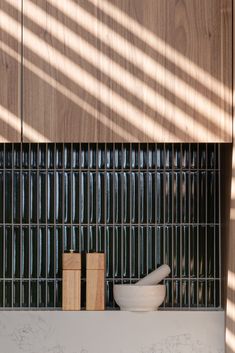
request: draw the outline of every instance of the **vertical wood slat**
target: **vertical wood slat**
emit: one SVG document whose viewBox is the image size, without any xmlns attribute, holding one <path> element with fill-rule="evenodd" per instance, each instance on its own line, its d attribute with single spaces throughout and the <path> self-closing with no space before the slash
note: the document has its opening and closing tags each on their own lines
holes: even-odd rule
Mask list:
<svg viewBox="0 0 235 353">
<path fill-rule="evenodd" d="M 231 175 L 228 176 L 228 181 L 231 177 L 231 186 L 230 193 L 228 193 L 230 197 L 230 213 L 228 217 L 229 219 L 229 227 L 227 228 L 228 238 L 225 253 L 226 260 L 225 265 L 225 273 L 224 275 L 226 283 L 224 294 L 224 298 L 226 311 L 225 334 L 225 353 L 235 353 L 235 258 L 234 254 L 235 248 L 235 22 L 235 0 L 233 0 L 233 64 L 232 62 L 233 68 L 233 105 L 232 128 L 232 132 L 233 136 L 232 143 L 231 159 L 230 163 L 231 167 Z"/>
<path fill-rule="evenodd" d="M 8 4 L 3 1 L 0 2 L 0 76 L 1 80 L 0 89 L 0 142 L 21 142 L 21 85 L 21 6 L 21 0 L 16 2 L 15 8 L 13 8 Z"/>
<path fill-rule="evenodd" d="M 225 258 L 226 258 L 225 264 L 226 266 L 225 278 L 226 284 L 225 292 L 226 318 L 225 345 L 226 343 L 226 353 L 235 353 L 235 259 L 234 255 L 235 247 L 235 142 L 233 138 L 232 157 L 231 186 L 229 224 L 229 228 L 227 232 L 228 236 Z M 233 135 L 235 131 L 234 117 L 233 118 Z"/>
</svg>

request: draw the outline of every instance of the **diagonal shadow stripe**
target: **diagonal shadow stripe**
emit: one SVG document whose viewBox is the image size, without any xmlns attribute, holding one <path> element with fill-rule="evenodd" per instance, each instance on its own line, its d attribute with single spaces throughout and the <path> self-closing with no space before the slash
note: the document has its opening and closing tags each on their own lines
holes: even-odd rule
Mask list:
<svg viewBox="0 0 235 353">
<path fill-rule="evenodd" d="M 67 77 L 57 70 L 51 68 L 50 64 L 37 57 L 34 53 L 30 53 L 29 57 L 32 62 L 37 62 L 37 67 L 38 67 L 50 76 L 52 73 L 55 78 L 56 76 L 56 82 L 57 82 L 69 91 L 69 93 L 66 98 L 69 99 L 69 94 L 79 96 L 83 101 L 85 96 L 85 101 L 97 111 L 98 115 L 103 115 L 109 120 L 111 124 L 115 123 L 120 127 L 125 126 L 126 133 L 131 134 L 133 141 L 140 141 L 144 139 L 149 140 L 148 134 L 145 134 L 143 130 L 139 129 L 137 125 L 135 125 L 121 116 L 121 115 L 114 111 L 108 106 L 101 102 L 93 95 L 86 90 L 80 85 L 74 83 Z M 177 135 L 176 139 L 185 138 L 187 133 L 183 131 Z M 168 134 L 175 134 L 175 131 L 172 131 L 172 125 L 169 124 L 169 129 Z M 28 49 L 25 53 L 26 57 Z M 122 141 L 117 139 L 116 141 Z M 112 141 L 112 139 L 109 140 Z M 131 139 L 128 140 L 131 141 Z"/>
<path fill-rule="evenodd" d="M 139 131 L 139 135 L 142 135 L 143 134 L 142 131 Z M 7 33 L 7 38 L 9 38 L 9 35 Z M 133 132 L 133 129 L 132 130 Z"/>
<path fill-rule="evenodd" d="M 184 57 L 168 44 L 159 38 L 155 34 L 153 39 L 149 40 L 149 36 L 153 37 L 150 31 L 146 32 L 145 27 L 130 17 L 123 11 L 119 11 L 119 16 L 115 16 L 115 10 L 112 14 L 112 8 L 117 9 L 112 4 L 111 7 L 107 12 L 107 1 L 98 2 L 93 5 L 94 0 L 88 0 L 80 3 L 78 5 L 91 14 L 95 11 L 92 9 L 97 7 L 97 15 L 104 24 L 116 31 L 119 35 L 133 43 L 137 47 L 144 51 L 147 51 L 149 56 L 154 60 L 156 60 L 174 74 L 179 77 L 204 95 L 209 97 L 215 104 L 222 105 L 224 109 L 228 111 L 231 107 L 231 76 L 227 70 L 226 73 L 226 79 L 229 84 L 229 89 L 226 88 L 223 83 L 212 78 L 209 73 L 192 63 L 188 58 Z M 225 91 L 221 97 L 221 89 Z M 231 49 L 230 52 L 230 61 L 232 57 Z M 104 6 L 105 12 L 101 11 Z M 56 2 L 53 0 L 47 0 L 51 2 Z M 73 0 L 69 0 L 74 2 L 74 7 L 76 2 Z M 221 65 L 222 68 L 225 65 Z M 228 59 L 226 55 L 226 60 Z"/>
<path fill-rule="evenodd" d="M 227 108 L 231 113 L 231 109 L 225 104 L 223 104 L 225 103 L 221 101 L 221 103 L 223 106 L 223 111 L 221 111 L 221 115 L 222 113 L 223 115 L 226 110 Z M 193 104 L 193 108 L 195 109 L 195 101 Z M 146 78 L 148 79 L 148 77 L 146 74 L 145 77 Z M 214 115 L 216 114 L 211 112 L 212 115 Z M 183 91 L 187 90 L 185 89 L 187 88 L 183 89 L 182 90 Z M 199 108 L 198 104 L 197 106 L 197 110 Z M 179 92 L 181 89 L 179 86 Z M 209 101 L 211 102 L 211 100 L 209 97 Z M 204 110 L 205 108 L 205 103 L 204 105 Z M 176 75 L 175 78 L 177 81 Z M 136 73 L 136 69 L 135 67 L 135 71 Z M 137 67 L 137 71 L 138 73 L 138 69 Z M 198 95 L 198 91 L 196 94 Z M 199 104 L 199 99 L 198 102 Z M 146 81 L 147 83 L 147 80 Z"/>
<path fill-rule="evenodd" d="M 205 120 L 203 116 L 202 120 L 204 121 Z M 149 108 L 147 105 L 147 110 Z M 141 103 L 140 101 L 139 103 Z M 113 84 L 113 83 L 112 82 L 112 84 Z M 173 98 L 174 98 L 174 97 L 173 96 Z"/>
<path fill-rule="evenodd" d="M 38 20 L 36 19 L 40 17 L 44 17 L 44 15 L 40 16 L 39 14 L 37 17 L 37 18 L 34 19 Z M 195 103 L 193 100 L 193 107 L 195 110 Z M 200 94 L 197 92 L 198 93 L 194 92 L 196 93 L 198 98 L 199 98 Z M 214 112 L 214 114 L 211 110 L 211 114 L 215 115 L 216 114 L 218 113 Z M 225 110 L 224 110 L 220 112 L 222 113 L 220 114 L 224 114 Z M 147 74 L 146 76 L 145 74 L 145 79 L 147 82 L 146 78 L 148 78 Z M 175 77 L 175 80 L 177 80 L 176 76 L 175 76 L 173 77 L 171 78 L 174 79 L 174 77 Z M 204 106 L 202 109 L 205 109 L 205 102 L 204 104 L 203 102 Z M 187 90 L 186 89 L 186 88 L 182 90 L 183 91 Z M 177 91 L 180 91 L 181 90 L 179 86 L 179 90 Z M 198 103 L 199 103 L 200 99 L 198 99 Z M 197 110 L 199 107 L 197 104 Z M 105 66 L 105 64 L 103 67 L 104 70 Z M 113 74 L 115 71 L 116 70 L 113 70 Z M 204 97 L 201 98 L 204 100 Z M 56 33 L 60 31 L 58 29 L 58 31 Z M 86 45 L 84 44 L 83 44 L 84 46 Z M 33 12 L 32 10 L 31 12 Z M 180 84 L 179 82 L 178 84 Z M 27 9 L 27 6 L 26 7 Z M 155 84 L 156 86 L 156 83 Z M 211 103 L 211 100 L 210 101 Z"/>
<path fill-rule="evenodd" d="M 152 109 L 149 105 L 141 100 L 136 96 L 115 81 L 85 59 L 79 55 L 71 49 L 66 49 L 66 56 L 79 66 L 80 66 L 95 77 L 99 78 L 108 88 L 113 90 L 138 108 L 144 110 L 154 120 L 155 120 L 157 112 Z M 153 81 L 150 88 L 154 89 L 173 104 L 190 116 L 193 116 L 195 113 L 193 109 L 180 99 L 174 96 L 174 94 L 163 87 L 161 87 L 154 82 Z M 54 47 L 63 54 L 64 50 L 64 44 L 56 39 L 51 35 L 43 37 L 45 42 L 50 45 L 51 41 Z M 210 130 L 216 134 L 218 130 L 218 126 L 212 123 L 208 124 L 207 120 L 205 116 L 197 112 L 197 121 L 202 125 L 208 127 L 210 125 Z M 25 26 L 31 30 L 36 34 L 42 32 L 43 28 L 36 25 L 30 20 L 27 18 L 24 22 Z M 225 137 L 229 139 L 229 134 L 224 132 Z M 146 78 L 142 77 L 144 83 Z"/>
<path fill-rule="evenodd" d="M 94 5 L 89 1 L 81 1 L 78 6 L 77 1 L 74 1 L 75 5 L 81 8 L 89 14 L 94 17 L 96 16 L 102 23 L 110 28 L 110 30 L 115 31 L 126 40 L 128 40 L 134 45 L 144 52 L 147 51 L 149 56 L 156 60 L 174 74 L 180 77 L 190 84 L 193 80 L 193 86 L 205 96 L 210 96 L 214 103 L 221 107 L 221 98 L 213 92 L 203 85 L 203 81 L 198 81 L 180 68 L 177 68 L 177 62 L 171 61 L 159 51 L 157 51 L 146 42 L 137 37 L 137 36 L 126 27 L 117 22 L 115 18 L 109 16 L 99 8 Z M 90 44 L 96 45 L 100 48 L 102 47 L 103 51 L 119 64 L 125 68 L 126 58 L 123 62 L 123 57 L 112 47 L 110 47 L 107 43 L 92 35 L 87 27 L 87 35 L 83 32 L 85 28 L 81 26 L 78 22 L 76 22 L 72 16 L 68 17 L 67 13 L 60 11 L 58 7 L 57 8 L 47 1 L 47 3 L 37 3 L 37 6 L 41 7 L 44 11 L 48 11 L 56 20 L 58 17 L 65 18 L 66 24 L 69 28 L 81 37 L 88 41 L 91 36 Z"/>
<path fill-rule="evenodd" d="M 141 135 L 143 135 L 143 132 L 141 130 Z M 169 134 L 169 131 L 166 132 Z M 155 129 L 155 124 L 154 127 Z M 14 30 L 13 31 L 14 33 Z M 151 131 L 151 133 L 152 133 L 152 132 Z"/>
<path fill-rule="evenodd" d="M 234 353 L 235 340 L 235 336 L 232 331 L 227 328 L 226 327 L 225 337 L 226 349 L 226 353 Z M 230 327 L 234 325 L 234 320 L 229 320 L 227 317 L 228 323 L 230 323 Z"/>
<path fill-rule="evenodd" d="M 150 77 L 142 72 L 135 66 L 130 62 L 126 62 L 126 66 L 130 66 L 129 71 L 133 72 L 134 76 L 139 78 L 143 83 L 147 85 L 160 94 L 169 101 L 190 116 L 192 116 L 195 114 L 194 109 L 178 97 L 177 97 L 170 91 L 155 81 Z M 66 49 L 66 55 L 77 64 L 81 65 L 85 69 L 89 72 L 94 73 L 93 76 L 101 78 L 102 76 L 102 81 L 110 88 L 114 89 L 114 91 L 116 87 L 116 92 L 127 98 L 129 96 L 133 96 L 129 101 L 133 103 L 139 99 L 126 90 L 122 85 L 122 87 L 110 77 L 109 77 L 103 72 L 98 69 L 84 58 L 77 53 L 70 49 Z M 53 46 L 58 50 L 63 53 L 64 51 L 64 44 L 56 39 L 52 34 L 45 36 L 45 41 L 50 45 L 51 42 L 53 42 Z M 24 18 L 28 18 L 24 22 L 26 27 L 31 30 L 35 33 L 41 33 L 43 30 L 43 28 L 38 26 L 27 17 Z M 208 124 L 206 116 L 197 112 L 197 121 L 208 128 Z M 218 126 L 212 122 L 210 122 L 210 128 L 215 134 L 218 130 Z M 142 103 L 137 106 L 146 105 L 149 112 L 152 108 L 146 103 Z M 226 133 L 225 132 L 226 138 L 229 138 L 230 134 Z"/>
<path fill-rule="evenodd" d="M 30 62 L 25 58 L 25 62 L 32 72 L 49 85 L 51 84 L 51 88 L 65 95 L 66 99 L 73 102 L 79 106 L 83 109 L 83 105 L 88 104 L 93 110 L 94 115 L 97 110 L 97 106 L 104 111 L 99 113 L 100 115 L 99 119 L 106 119 L 106 121 L 111 122 L 111 125 L 116 124 L 120 130 L 124 125 L 126 128 L 125 134 L 132 133 L 132 138 L 129 137 L 127 140 L 132 141 L 143 141 L 143 136 L 148 142 L 149 136 L 144 134 L 144 131 L 140 130 L 134 125 L 127 121 L 121 116 L 100 102 L 93 96 L 82 87 L 72 82 L 65 76 L 61 73 L 60 73 L 54 68 L 57 79 L 55 80 L 49 75 L 53 73 L 53 68 L 45 61 L 35 56 L 34 62 L 38 60 L 37 64 L 41 63 L 40 65 L 42 69 Z M 169 124 L 169 128 L 168 135 L 172 135 L 177 141 L 181 138 L 187 138 L 187 132 L 183 131 L 178 133 L 176 129 Z M 115 141 L 122 141 L 123 136 L 121 135 L 122 138 Z M 90 109 L 85 109 L 86 114 Z M 85 103 L 84 101 L 84 97 L 87 97 Z M 49 74 L 46 74 L 47 68 Z M 39 131 L 40 133 L 44 133 L 44 131 Z M 110 142 L 112 139 L 110 136 Z"/>
<path fill-rule="evenodd" d="M 115 121 L 110 124 L 104 116 L 101 122 L 100 120 L 98 128 L 105 132 L 106 130 L 107 141 L 111 143 L 113 138 L 116 141 L 122 141 L 126 139 L 128 141 L 134 139 L 135 135 L 127 134 L 129 133 L 116 125 L 117 134 L 114 130 L 115 126 Z M 50 137 L 48 131 L 43 130 L 39 129 L 35 129 L 35 124 L 33 124 L 33 128 L 24 121 L 24 131 L 25 141 L 37 142 L 39 141 L 48 142 Z M 5 126 L 4 130 L 11 130 L 19 132 L 21 131 L 17 127 L 16 121 L 17 117 L 14 113 L 9 111 L 9 107 L 4 107 L 4 105 L 0 107 L 0 114 L 1 124 Z M 93 125 L 97 124 L 97 117 L 93 115 L 95 112 L 95 108 L 89 107 L 89 109 L 86 108 L 86 104 L 82 102 L 82 99 L 78 100 L 78 98 L 75 103 L 73 97 L 69 97 L 70 104 L 75 104 L 75 106 L 79 106 L 78 101 L 80 102 L 81 109 L 84 109 L 85 117 L 80 119 L 80 122 L 83 121 L 84 125 L 89 121 L 89 127 Z M 4 53 L 4 57 L 8 57 L 12 60 L 13 57 L 18 63 L 16 58 L 18 54 L 8 47 L 8 51 L 5 47 L 6 50 L 0 49 L 0 53 Z M 58 100 L 65 98 L 64 93 L 61 92 L 57 86 L 58 94 L 62 97 Z M 46 85 L 50 87 L 50 89 L 53 88 L 48 82 L 42 80 L 42 84 Z M 39 71 L 35 66 L 33 71 L 31 71 L 31 75 L 35 72 Z M 67 95 L 70 95 L 71 91 L 67 90 Z M 93 136 L 95 142 L 97 140 L 97 136 Z M 40 78 L 41 76 L 37 75 L 35 80 Z M 88 142 L 85 138 L 83 142 Z M 42 70 L 40 74 L 43 75 L 43 71 Z M 66 124 L 64 128 L 66 132 Z M 75 136 L 77 131 L 74 131 Z M 49 82 L 51 79 L 49 76 Z"/>
<path fill-rule="evenodd" d="M 73 82 L 62 72 L 55 68 L 52 68 L 51 64 L 39 57 L 34 53 L 27 48 L 24 49 L 25 57 L 33 63 L 37 63 L 37 66 L 40 68 L 50 76 L 56 77 L 56 79 L 59 83 L 72 90 L 72 92 L 78 95 L 82 98 L 86 97 L 90 104 L 100 113 L 104 114 L 110 121 L 114 121 L 119 122 L 119 126 L 126 126 L 128 131 L 136 136 L 137 136 L 137 141 L 141 140 L 141 139 L 145 134 L 143 130 L 139 129 L 137 124 L 135 125 L 129 121 L 124 117 L 117 112 L 112 109 L 112 104 L 108 105 L 101 101 L 95 96 L 89 92 L 80 84 Z M 167 132 L 174 135 L 177 140 L 182 139 L 189 138 L 193 140 L 193 136 L 187 131 L 179 129 L 177 126 L 174 126 L 174 122 L 169 121 L 168 129 Z M 151 117 L 161 125 L 164 123 L 166 128 L 165 118 L 160 114 L 155 112 L 151 110 L 143 109 L 142 105 L 143 103 L 139 100 L 138 111 L 142 110 L 142 115 L 147 114 L 148 117 Z M 124 96 L 125 102 L 128 98 Z M 146 135 L 147 140 L 149 135 Z"/>
<path fill-rule="evenodd" d="M 1 104 L 0 107 L 0 122 L 1 128 L 4 133 L 4 134 L 1 133 L 1 129 L 0 131 L 1 143 L 8 142 L 9 142 L 6 138 L 6 133 L 4 132 L 8 131 L 7 135 L 13 136 L 17 136 L 18 133 L 19 135 L 21 131 L 17 127 L 17 125 L 12 126 L 7 123 L 6 121 L 2 120 L 1 113 Z M 12 137 L 10 142 L 17 143 L 21 142 L 16 137 L 14 140 Z M 0 51 L 1 53 L 1 49 Z M 19 126 L 20 128 L 20 125 Z"/>
<path fill-rule="evenodd" d="M 210 74 L 196 62 L 195 63 L 190 60 L 178 50 L 172 47 L 166 42 L 167 38 L 160 38 L 148 25 L 148 21 L 145 22 L 145 26 L 141 26 L 140 22 L 143 18 L 142 14 L 147 5 L 143 5 L 143 11 L 139 11 L 139 14 L 130 4 L 130 2 L 124 2 L 105 0 L 100 1 L 92 0 L 85 0 L 78 4 L 92 13 L 94 7 L 100 11 L 100 16 L 104 21 L 108 21 L 110 25 L 114 24 L 115 28 L 122 35 L 126 35 L 123 33 L 130 33 L 130 38 L 134 38 L 137 43 L 139 39 L 141 41 L 146 45 L 153 49 L 154 48 L 161 53 L 165 49 L 165 57 L 172 62 L 172 58 L 178 57 L 178 62 L 173 63 L 191 76 L 193 75 L 192 69 L 196 71 L 198 77 L 194 76 L 192 77 L 197 80 L 200 76 L 200 84 L 207 85 L 205 81 L 210 80 Z M 221 6 L 219 2 L 219 7 L 217 12 L 221 17 L 221 13 L 227 13 L 227 21 L 231 28 L 231 1 L 226 1 Z M 195 9 L 195 14 L 197 11 L 197 4 L 204 5 L 205 2 L 192 0 L 191 3 L 191 7 Z M 221 82 L 215 77 L 213 77 L 213 86 L 221 85 Z M 164 12 L 169 11 L 167 2 L 165 1 L 165 5 Z M 74 4 L 74 6 L 78 5 L 77 0 L 71 0 Z M 46 0 L 54 3 L 57 0 Z M 170 20 L 170 18 L 165 18 L 165 22 Z M 231 47 L 229 51 L 232 60 Z M 175 17 L 171 18 L 174 24 Z M 210 37 L 211 33 L 205 32 Z M 169 0 L 169 6 L 173 6 Z M 201 10 L 201 14 L 206 12 Z M 230 83 L 228 89 L 231 90 Z"/>
</svg>

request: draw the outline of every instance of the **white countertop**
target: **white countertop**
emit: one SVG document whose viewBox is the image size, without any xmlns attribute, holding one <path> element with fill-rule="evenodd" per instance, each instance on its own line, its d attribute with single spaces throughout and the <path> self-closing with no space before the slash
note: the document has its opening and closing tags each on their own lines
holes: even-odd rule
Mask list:
<svg viewBox="0 0 235 353">
<path fill-rule="evenodd" d="M 224 353 L 224 311 L 215 312 L 203 311 L 162 311 L 147 313 L 135 313 L 115 311 L 95 312 L 29 311 L 1 311 L 0 316 L 0 352 L 6 353 L 107 353 Z"/>
</svg>

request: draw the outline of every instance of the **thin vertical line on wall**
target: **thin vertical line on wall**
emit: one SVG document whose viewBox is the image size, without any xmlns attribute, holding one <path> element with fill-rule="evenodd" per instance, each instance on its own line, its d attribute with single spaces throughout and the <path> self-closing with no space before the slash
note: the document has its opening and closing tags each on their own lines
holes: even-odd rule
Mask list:
<svg viewBox="0 0 235 353">
<path fill-rule="evenodd" d="M 235 51 L 234 44 L 234 39 L 235 41 L 234 34 L 234 29 L 235 31 L 234 22 L 234 13 L 235 9 L 234 6 L 234 2 L 235 0 L 232 0 L 232 36 L 232 54 L 231 52 L 232 62 L 231 68 L 232 74 L 232 82 L 231 86 L 232 90 L 232 126 L 232 142 L 233 144 L 234 136 L 234 130 L 233 126 L 234 116 L 234 111 L 235 113 L 234 106 L 235 102 L 234 95 L 234 83 L 235 79 L 234 74 L 234 49 Z"/>
<path fill-rule="evenodd" d="M 234 1 L 232 1 L 232 142 L 234 138 L 233 124 L 234 118 L 234 103 L 235 105 L 234 98 L 234 65 L 234 29 L 235 31 L 234 24 Z"/>
<path fill-rule="evenodd" d="M 235 0 L 232 0 L 231 5 L 231 19 L 232 23 L 231 28 L 232 33 L 231 34 L 232 47 L 231 58 L 232 61 L 231 66 L 231 70 L 232 80 L 231 84 L 232 96 L 232 105 L 231 109 L 232 119 L 232 142 L 233 144 L 234 133 L 233 129 L 234 111 L 234 103 L 235 105 L 234 96 L 234 9 L 234 2 Z"/>
<path fill-rule="evenodd" d="M 21 144 L 23 141 L 23 85 L 23 70 L 24 72 L 23 65 L 23 28 L 24 24 L 23 5 L 23 1 L 25 0 L 21 0 L 21 57 L 20 76 L 20 111 L 21 129 Z"/>
</svg>

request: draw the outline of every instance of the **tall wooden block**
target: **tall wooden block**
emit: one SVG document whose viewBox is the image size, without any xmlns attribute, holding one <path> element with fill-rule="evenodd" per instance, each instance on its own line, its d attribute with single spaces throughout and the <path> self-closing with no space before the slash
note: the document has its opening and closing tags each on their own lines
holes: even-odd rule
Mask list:
<svg viewBox="0 0 235 353">
<path fill-rule="evenodd" d="M 97 311 L 101 311 L 105 309 L 105 255 L 102 253 L 90 253 L 86 255 L 86 310 Z"/>
<path fill-rule="evenodd" d="M 81 255 L 77 253 L 68 253 L 63 255 L 63 286 L 62 305 L 62 309 L 66 311 L 76 311 L 81 309 Z"/>
</svg>

